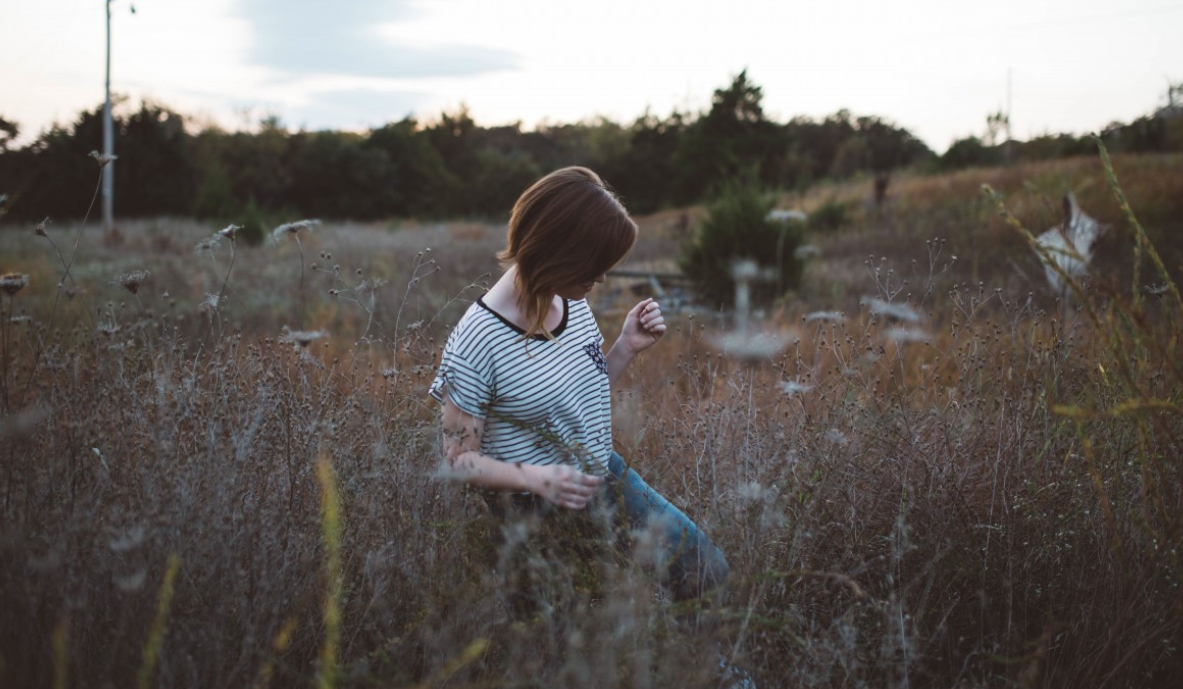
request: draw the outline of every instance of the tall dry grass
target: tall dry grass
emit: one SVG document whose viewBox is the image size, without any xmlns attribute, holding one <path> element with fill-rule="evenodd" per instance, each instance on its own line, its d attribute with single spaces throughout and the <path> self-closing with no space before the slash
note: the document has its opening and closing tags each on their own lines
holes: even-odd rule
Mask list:
<svg viewBox="0 0 1183 689">
<path fill-rule="evenodd" d="M 726 603 L 695 611 L 669 601 L 645 564 L 647 535 L 637 534 L 639 558 L 625 558 L 595 537 L 564 538 L 571 521 L 504 523 L 489 515 L 482 498 L 441 478 L 435 407 L 425 395 L 447 328 L 476 294 L 500 238 L 496 227 L 323 226 L 291 243 L 238 252 L 231 272 L 229 244 L 193 250 L 216 230 L 172 219 L 123 229 L 123 244 L 106 246 L 93 228 L 49 228 L 50 238 L 4 231 L 5 269 L 28 275 L 28 284 L 4 300 L 3 524 L 0 528 L 0 681 L 9 686 L 531 686 L 602 687 L 715 686 L 716 649 L 750 671 L 762 686 L 1167 687 L 1183 673 L 1181 534 L 1179 302 L 1169 288 L 1152 295 L 1102 272 L 1067 309 L 1010 275 L 1033 258 L 1013 223 L 1041 232 L 1044 218 L 1029 219 L 1023 183 L 1043 173 L 1033 168 L 980 176 L 1007 196 L 1001 206 L 975 190 L 970 210 L 958 211 L 936 184 L 970 185 L 962 176 L 920 181 L 881 216 L 869 214 L 845 235 L 817 238 L 823 253 L 799 299 L 766 316 L 765 327 L 794 334 L 785 350 L 753 359 L 724 356 L 711 345 L 730 323 L 720 314 L 670 314 L 666 341 L 642 355 L 614 394 L 616 444 L 650 482 L 695 519 L 731 560 L 733 579 Z M 1117 245 L 1148 265 L 1156 227 L 1097 213 L 1119 227 Z M 610 340 L 630 296 L 612 279 L 596 305 Z M 54 307 L 63 268 L 46 241 L 77 244 L 73 294 Z M 1111 195 L 1100 160 L 1055 172 L 1077 187 L 1082 173 Z M 1124 176 L 1117 170 L 1136 214 L 1153 174 Z M 998 233 L 1010 250 L 972 266 L 984 233 Z M 1168 260 L 1139 274 L 1156 285 L 1173 284 L 1179 267 Z M 853 266 L 836 292 L 825 287 L 828 267 Z M 136 270 L 150 270 L 133 294 L 115 279 Z M 874 237 L 877 227 L 891 239 L 869 249 L 850 237 Z"/>
</svg>

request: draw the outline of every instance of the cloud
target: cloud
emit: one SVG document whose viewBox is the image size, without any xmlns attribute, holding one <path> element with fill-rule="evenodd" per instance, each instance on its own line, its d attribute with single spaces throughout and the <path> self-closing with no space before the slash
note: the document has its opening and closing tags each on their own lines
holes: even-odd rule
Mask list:
<svg viewBox="0 0 1183 689">
<path fill-rule="evenodd" d="M 307 104 L 284 108 L 284 117 L 294 127 L 310 130 L 349 128 L 371 128 L 402 119 L 412 114 L 430 98 L 427 94 L 401 91 L 382 91 L 362 88 L 321 92 L 309 95 Z M 365 117 L 359 117 L 359 113 L 366 113 Z"/>
<path fill-rule="evenodd" d="M 246 56 L 252 63 L 284 73 L 290 77 L 325 75 L 390 78 L 422 78 L 467 76 L 515 68 L 519 59 L 515 53 L 503 49 L 455 43 L 440 43 L 429 45 L 400 45 L 380 32 L 380 26 L 415 20 L 423 14 L 412 0 L 353 0 L 337 3 L 309 0 L 243 0 L 237 4 L 238 15 L 250 24 L 255 39 Z"/>
</svg>

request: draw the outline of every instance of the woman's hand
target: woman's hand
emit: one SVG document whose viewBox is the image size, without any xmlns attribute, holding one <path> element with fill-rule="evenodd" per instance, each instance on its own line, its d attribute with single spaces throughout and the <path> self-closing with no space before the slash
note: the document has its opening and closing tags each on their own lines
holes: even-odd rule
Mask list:
<svg viewBox="0 0 1183 689">
<path fill-rule="evenodd" d="M 651 297 L 639 303 L 630 310 L 626 317 L 619 342 L 625 346 L 631 354 L 636 354 L 655 344 L 666 331 L 666 327 L 659 303 Z"/>
<path fill-rule="evenodd" d="M 557 506 L 574 510 L 584 509 L 603 483 L 605 478 L 582 473 L 573 467 L 562 465 L 552 465 L 546 466 L 524 465 L 523 469 L 527 470 L 530 491 Z"/>
</svg>

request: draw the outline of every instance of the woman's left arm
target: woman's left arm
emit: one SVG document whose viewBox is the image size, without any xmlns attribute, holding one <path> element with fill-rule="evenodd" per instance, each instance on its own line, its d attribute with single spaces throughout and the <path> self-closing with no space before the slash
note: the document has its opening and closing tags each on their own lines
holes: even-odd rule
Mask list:
<svg viewBox="0 0 1183 689">
<path fill-rule="evenodd" d="M 620 377 L 638 353 L 655 344 L 667 330 L 658 302 L 649 297 L 632 308 L 626 317 L 621 334 L 608 353 L 606 359 L 610 386 L 614 387 Z"/>
</svg>

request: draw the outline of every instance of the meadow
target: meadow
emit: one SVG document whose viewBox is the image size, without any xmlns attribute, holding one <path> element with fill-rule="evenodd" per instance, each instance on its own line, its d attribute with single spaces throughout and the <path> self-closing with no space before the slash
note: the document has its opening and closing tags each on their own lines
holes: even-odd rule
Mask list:
<svg viewBox="0 0 1183 689">
<path fill-rule="evenodd" d="M 1116 156 L 1116 187 L 1099 156 L 927 176 L 897 175 L 882 206 L 868 204 L 869 179 L 824 185 L 782 198 L 784 208 L 846 207 L 847 225 L 808 237 L 815 250 L 800 288 L 772 307 L 749 313 L 741 335 L 735 314 L 696 308 L 666 286 L 668 335 L 635 363 L 614 395 L 614 443 L 647 480 L 697 521 L 728 556 L 733 575 L 726 600 L 696 611 L 670 601 L 646 565 L 648 536 L 639 532 L 633 559 L 598 541 L 564 538 L 563 524 L 503 523 L 491 517 L 482 497 L 449 480 L 440 460 L 436 405 L 425 394 L 449 328 L 495 275 L 505 227 L 497 222 L 289 224 L 265 245 L 248 249 L 216 227 L 177 217 L 123 222 L 115 235 L 90 224 L 0 225 L 2 336 L 0 591 L 0 684 L 6 686 L 713 687 L 717 648 L 764 687 L 1170 687 L 1183 675 L 1183 450 L 1180 270 L 1183 266 L 1183 155 Z M 1085 210 L 1109 226 L 1088 281 L 1064 299 L 1050 293 L 1022 227 L 1037 234 L 1058 222 L 1064 190 L 1073 189 Z M 702 211 L 691 207 L 640 217 L 641 239 L 623 269 L 669 272 Z M 655 288 L 642 279 L 612 276 L 590 297 L 610 343 L 628 306 Z"/>
</svg>

